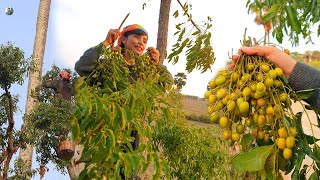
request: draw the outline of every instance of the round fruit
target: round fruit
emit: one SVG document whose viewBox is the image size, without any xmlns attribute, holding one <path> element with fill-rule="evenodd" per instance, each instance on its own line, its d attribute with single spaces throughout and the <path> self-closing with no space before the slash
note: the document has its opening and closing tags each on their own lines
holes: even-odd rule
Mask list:
<svg viewBox="0 0 320 180">
<path fill-rule="evenodd" d="M 257 83 L 254 82 L 250 84 L 250 88 L 252 92 L 255 92 L 257 87 Z"/>
<path fill-rule="evenodd" d="M 256 80 L 258 81 L 262 81 L 263 79 L 263 75 L 261 74 L 257 74 L 255 77 Z"/>
<path fill-rule="evenodd" d="M 217 87 L 216 82 L 215 84 L 215 80 L 210 80 L 209 85 L 210 88 L 213 89 Z"/>
<path fill-rule="evenodd" d="M 272 87 L 274 83 L 274 81 L 271 77 L 267 77 L 265 80 L 265 82 L 264 82 L 267 87 Z M 270 71 L 269 70 L 269 72 L 270 72 Z"/>
<path fill-rule="evenodd" d="M 239 109 L 241 113 L 245 113 L 249 112 L 249 103 L 246 101 L 244 101 L 239 104 Z"/>
<path fill-rule="evenodd" d="M 263 72 L 267 73 L 270 69 L 269 64 L 265 63 L 263 63 L 260 67 Z"/>
<path fill-rule="evenodd" d="M 236 107 L 236 105 L 235 101 L 229 101 L 228 105 L 227 106 L 227 110 L 230 111 L 234 111 Z"/>
<path fill-rule="evenodd" d="M 223 116 L 221 117 L 220 118 L 219 123 L 222 128 L 224 128 L 228 127 L 229 123 L 229 121 L 227 117 Z"/>
<path fill-rule="evenodd" d="M 219 86 L 225 83 L 226 81 L 226 77 L 224 75 L 220 75 L 215 79 L 215 83 L 218 87 Z"/>
<path fill-rule="evenodd" d="M 266 119 L 264 115 L 258 115 L 258 119 L 257 124 L 260 126 L 265 125 Z"/>
<path fill-rule="evenodd" d="M 288 148 L 285 148 L 283 151 L 283 157 L 286 159 L 290 159 L 292 156 L 292 149 Z"/>
<path fill-rule="evenodd" d="M 287 138 L 288 134 L 288 133 L 285 127 L 281 127 L 283 128 L 278 129 L 278 136 L 281 138 Z"/>
<path fill-rule="evenodd" d="M 209 104 L 214 104 L 216 102 L 217 98 L 218 97 L 214 94 L 211 94 L 208 99 Z"/>
<path fill-rule="evenodd" d="M 274 110 L 272 106 L 268 106 L 266 110 L 266 114 L 269 115 L 274 115 Z"/>
<path fill-rule="evenodd" d="M 254 68 L 254 64 L 253 63 L 249 63 L 246 65 L 246 69 L 249 71 L 253 70 Z"/>
<path fill-rule="evenodd" d="M 257 89 L 255 90 L 260 91 L 264 91 L 266 88 L 264 83 L 260 82 L 258 82 L 257 85 Z"/>
<path fill-rule="evenodd" d="M 276 69 L 275 67 L 275 70 L 277 74 L 277 76 L 282 76 L 283 74 L 283 73 L 282 69 L 277 67 Z"/>
<path fill-rule="evenodd" d="M 221 99 L 225 97 L 227 93 L 225 89 L 223 88 L 222 88 L 218 90 L 216 94 L 218 99 Z"/>
<path fill-rule="evenodd" d="M 273 81 L 273 85 L 276 87 L 281 87 L 282 82 L 276 79 Z"/>
<path fill-rule="evenodd" d="M 242 134 L 244 132 L 244 128 L 242 124 L 237 124 L 236 127 L 236 132 L 240 134 Z"/>
<path fill-rule="evenodd" d="M 206 91 L 204 94 L 204 98 L 208 99 L 212 93 L 211 91 Z"/>
<path fill-rule="evenodd" d="M 261 107 L 265 106 L 266 102 L 267 101 L 263 98 L 259 98 L 258 100 L 257 98 L 257 104 L 260 108 Z"/>
<path fill-rule="evenodd" d="M 279 99 L 281 102 L 285 102 L 287 99 L 288 95 L 286 93 L 282 93 L 279 95 Z"/>
<path fill-rule="evenodd" d="M 210 122 L 215 123 L 219 120 L 219 116 L 218 112 L 213 112 L 210 117 Z"/>
<path fill-rule="evenodd" d="M 274 79 L 278 76 L 276 70 L 272 70 L 274 69 L 270 70 L 268 73 L 268 76 L 273 79 Z"/>
<path fill-rule="evenodd" d="M 208 107 L 208 113 L 210 114 L 214 111 L 214 107 L 211 105 L 209 106 Z"/>
<path fill-rule="evenodd" d="M 236 83 L 237 82 L 239 78 L 239 74 L 236 72 L 234 72 L 231 76 L 232 83 Z"/>
<path fill-rule="evenodd" d="M 291 149 L 292 148 L 294 147 L 295 143 L 295 138 L 292 136 L 290 136 L 286 138 L 286 147 Z"/>
<path fill-rule="evenodd" d="M 228 140 L 231 136 L 230 131 L 228 130 L 224 130 L 222 137 L 224 140 Z"/>
<path fill-rule="evenodd" d="M 279 149 L 285 149 L 286 145 L 286 141 L 285 138 L 277 138 L 276 141 L 276 145 L 277 145 Z"/>
<path fill-rule="evenodd" d="M 233 132 L 235 133 L 232 133 L 231 139 L 234 141 L 236 141 L 236 142 L 240 140 L 240 136 L 237 132 Z"/>
<path fill-rule="evenodd" d="M 258 134 L 258 139 L 262 139 L 260 140 L 264 139 L 265 135 L 263 131 L 259 131 Z"/>
<path fill-rule="evenodd" d="M 249 87 L 245 87 L 242 92 L 242 93 L 244 97 L 249 96 L 251 92 L 251 88 Z"/>
</svg>

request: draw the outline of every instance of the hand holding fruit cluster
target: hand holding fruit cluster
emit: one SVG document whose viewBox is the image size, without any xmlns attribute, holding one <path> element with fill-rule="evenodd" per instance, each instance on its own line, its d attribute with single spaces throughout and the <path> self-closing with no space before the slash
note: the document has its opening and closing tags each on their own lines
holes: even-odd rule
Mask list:
<svg viewBox="0 0 320 180">
<path fill-rule="evenodd" d="M 294 146 L 296 133 L 293 113 L 291 109 L 290 93 L 293 92 L 287 84 L 282 70 L 269 60 L 263 56 L 242 54 L 232 70 L 220 70 L 217 76 L 209 82 L 209 90 L 204 94 L 208 101 L 208 111 L 211 122 L 218 122 L 224 130 L 222 137 L 226 140 L 231 139 L 234 141 L 240 141 L 242 134 L 251 134 L 256 137 L 256 141 L 262 144 L 269 144 L 275 142 L 279 150 L 281 150 L 285 159 L 291 158 L 292 154 L 292 149 Z"/>
</svg>

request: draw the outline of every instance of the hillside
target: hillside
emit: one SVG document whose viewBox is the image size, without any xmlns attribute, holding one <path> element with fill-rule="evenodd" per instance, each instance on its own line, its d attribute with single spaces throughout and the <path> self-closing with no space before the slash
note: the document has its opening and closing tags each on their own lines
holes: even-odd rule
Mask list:
<svg viewBox="0 0 320 180">
<path fill-rule="evenodd" d="M 183 103 L 185 113 L 188 114 L 204 115 L 208 115 L 207 108 L 207 100 L 202 98 L 193 97 L 189 96 L 183 96 L 182 101 L 182 105 Z"/>
</svg>

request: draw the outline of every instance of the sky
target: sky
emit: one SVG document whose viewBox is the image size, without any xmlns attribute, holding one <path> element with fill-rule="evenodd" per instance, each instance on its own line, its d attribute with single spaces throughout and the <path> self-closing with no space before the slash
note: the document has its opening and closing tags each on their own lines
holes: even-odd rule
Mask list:
<svg viewBox="0 0 320 180">
<path fill-rule="evenodd" d="M 149 40 L 147 46 L 152 47 L 156 46 L 160 0 L 99 0 L 56 0 L 51 2 L 51 8 L 44 60 L 43 71 L 46 72 L 54 64 L 60 67 L 60 69 L 67 68 L 73 69 L 76 62 L 85 50 L 102 42 L 110 29 L 117 28 L 128 13 L 130 14 L 123 27 L 130 24 L 139 24 L 145 27 L 149 34 Z M 247 28 L 247 34 L 258 39 L 263 37 L 264 31 L 262 26 L 258 26 L 253 22 L 254 16 L 248 14 L 245 5 L 247 0 L 226 0 L 222 1 L 196 0 L 189 0 L 188 3 L 192 5 L 191 13 L 195 22 L 206 20 L 207 16 L 212 17 L 212 37 L 211 41 L 216 59 L 215 63 L 212 66 L 212 71 L 208 71 L 204 73 L 196 70 L 189 74 L 185 70 L 185 61 L 180 60 L 177 64 L 174 65 L 165 60 L 164 63 L 173 76 L 179 72 L 185 72 L 187 76 L 186 86 L 182 90 L 182 94 L 192 95 L 202 97 L 206 89 L 207 84 L 216 74 L 218 70 L 225 67 L 228 57 L 228 53 L 236 52 L 240 46 L 240 40 L 242 40 L 245 28 Z M 36 30 L 36 24 L 39 1 L 7 0 L 0 0 L 0 21 L 1 25 L 0 36 L 0 43 L 5 44 L 8 40 L 25 51 L 25 57 L 30 57 L 32 54 L 34 41 Z M 24 111 L 24 106 L 26 102 L 27 83 L 22 86 L 12 86 L 11 91 L 20 95 L 20 100 L 19 105 L 21 110 L 20 115 L 16 115 L 16 129 L 22 125 L 21 115 Z M 306 46 L 302 40 L 299 47 L 291 47 L 291 43 L 285 40 L 282 46 L 289 48 L 292 52 L 296 51 L 302 53 L 307 50 L 319 50 L 319 37 L 314 37 L 315 45 L 309 44 Z M 175 30 L 175 23 L 183 21 L 186 19 L 175 19 L 171 17 L 169 22 L 168 53 L 175 42 L 174 34 Z M 52 165 L 48 165 L 50 171 L 46 173 L 44 180 L 59 179 L 69 179 L 68 176 L 59 174 Z M 171 8 L 171 15 L 176 9 L 182 10 L 176 1 L 172 1 Z M 9 16 L 4 13 L 6 7 L 13 7 L 14 11 L 13 15 Z M 143 2 L 147 3 L 146 9 L 142 9 Z M 37 167 L 37 164 L 34 160 L 33 167 Z M 34 179 L 40 179 L 37 175 Z M 277 43 L 274 39 L 270 41 Z"/>
</svg>

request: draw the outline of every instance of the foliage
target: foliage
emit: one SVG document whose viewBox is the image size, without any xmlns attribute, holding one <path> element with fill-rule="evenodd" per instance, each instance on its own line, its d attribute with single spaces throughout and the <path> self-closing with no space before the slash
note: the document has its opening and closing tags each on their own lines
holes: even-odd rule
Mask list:
<svg viewBox="0 0 320 180">
<path fill-rule="evenodd" d="M 1 44 L 0 49 L 0 87 L 3 91 L 0 97 L 0 179 L 5 179 L 9 178 L 7 173 L 12 171 L 9 166 L 13 156 L 24 143 L 24 141 L 21 137 L 21 131 L 15 129 L 14 124 L 15 123 L 14 116 L 18 109 L 17 105 L 19 98 L 17 95 L 12 95 L 10 92 L 10 87 L 14 84 L 23 85 L 24 79 L 31 68 L 30 63 L 30 58 L 25 58 L 24 53 L 20 48 L 16 47 L 10 42 L 5 45 Z"/>
<path fill-rule="evenodd" d="M 10 88 L 12 84 L 18 83 L 16 84 L 22 85 L 24 81 L 24 79 L 28 74 L 30 66 L 30 58 L 25 59 L 24 57 L 24 53 L 20 48 L 13 46 L 12 42 L 7 42 L 7 44 L 5 45 L 1 44 L 0 49 L 0 87 L 1 89 Z"/>
<path fill-rule="evenodd" d="M 169 163 L 172 178 L 183 179 L 226 179 L 230 178 L 228 168 L 230 159 L 228 159 L 228 147 L 220 138 L 216 137 L 216 129 L 213 127 L 203 128 L 199 128 L 185 124 L 185 122 L 177 120 L 179 121 L 168 121 L 168 124 L 164 127 L 162 131 L 157 133 L 155 137 L 155 146 L 159 147 L 163 147 L 163 153 Z"/>
<path fill-rule="evenodd" d="M 39 104 L 34 108 L 32 112 L 24 117 L 30 124 L 30 130 L 24 133 L 26 141 L 34 146 L 36 150 L 36 159 L 40 164 L 44 166 L 50 162 L 56 164 L 56 168 L 63 173 L 66 173 L 65 168 L 69 162 L 63 160 L 59 158 L 58 154 L 58 150 L 59 142 L 67 138 L 68 130 L 71 129 L 70 125 L 70 121 L 73 114 L 74 108 L 74 102 L 65 100 L 56 95 L 56 93 L 52 88 L 48 88 L 41 85 L 37 88 L 39 93 L 36 97 L 34 93 L 33 96 L 39 100 Z M 52 69 L 46 73 L 43 77 L 43 81 L 50 80 L 59 80 L 59 74 L 62 70 L 56 66 L 52 66 Z M 72 80 L 75 80 L 77 78 L 75 74 L 73 74 Z M 72 72 L 68 69 L 62 69 L 65 71 Z"/>
<path fill-rule="evenodd" d="M 189 73 L 193 71 L 194 69 L 198 69 L 202 71 L 202 73 L 210 69 L 215 60 L 214 53 L 212 48 L 210 39 L 211 37 L 210 29 L 212 26 L 211 21 L 212 21 L 210 17 L 207 18 L 207 22 L 202 23 L 197 23 L 197 24 L 193 21 L 192 16 L 189 11 L 192 7 L 191 5 L 187 4 L 182 5 L 179 0 L 178 2 L 182 8 L 182 14 L 187 17 L 187 22 L 180 23 L 175 26 L 177 31 L 173 34 L 178 36 L 177 42 L 173 46 L 172 51 L 167 57 L 170 63 L 172 60 L 175 65 L 179 60 L 179 56 L 185 48 L 186 56 L 186 71 Z M 179 17 L 179 12 L 180 11 L 176 10 L 173 15 L 175 18 Z"/>
<path fill-rule="evenodd" d="M 314 130 L 319 128 L 320 121 L 318 120 L 319 113 L 317 109 L 309 105 L 303 105 L 302 101 L 309 98 L 315 91 L 314 89 L 295 92 L 289 85 L 288 79 L 283 74 L 282 70 L 269 60 L 262 56 L 242 54 L 232 70 L 220 70 L 217 76 L 209 82 L 210 91 L 206 91 L 209 104 L 208 112 L 211 114 L 210 118 L 217 120 L 224 131 L 222 136 L 227 141 L 231 140 L 232 144 L 241 144 L 241 153 L 231 160 L 235 169 L 242 171 L 247 171 L 246 177 L 250 176 L 255 179 L 278 179 L 280 170 L 287 174 L 292 172 L 291 177 L 293 179 L 305 178 L 306 172 L 311 170 L 313 177 L 319 177 L 320 170 L 319 166 L 320 159 L 318 145 L 315 143 L 319 140 L 314 136 Z M 306 109 L 313 110 L 317 118 L 317 123 L 311 123 L 309 116 L 303 121 L 309 121 L 311 128 L 312 136 L 305 134 L 302 127 L 303 122 L 302 117 L 302 113 L 307 113 Z M 294 113 L 291 106 L 293 102 L 300 103 L 303 108 L 302 112 Z M 312 160 L 312 164 L 309 165 L 302 161 L 308 156 Z"/>
<path fill-rule="evenodd" d="M 199 173 L 206 172 L 206 175 L 213 177 L 212 173 L 219 171 L 220 166 L 215 169 L 201 170 L 201 166 L 205 164 L 209 168 L 216 168 L 209 161 L 205 162 L 203 160 L 225 160 L 215 151 L 211 151 L 211 147 L 219 145 L 214 143 L 218 140 L 210 137 L 209 131 L 204 131 L 199 134 L 198 130 L 190 130 L 173 123 L 184 118 L 179 103 L 180 96 L 166 83 L 164 84 L 158 82 L 167 82 L 158 72 L 157 68 L 153 62 L 148 60 L 148 56 L 144 54 L 140 57 L 135 57 L 136 61 L 136 65 L 128 67 L 120 51 L 114 52 L 109 48 L 101 52 L 104 58 L 102 61 L 99 61 L 95 69 L 90 76 L 80 78 L 76 84 L 76 109 L 71 124 L 73 140 L 84 146 L 83 154 L 80 161 L 85 162 L 86 166 L 85 170 L 81 172 L 79 179 L 98 178 L 118 179 L 122 176 L 129 178 L 133 174 L 139 174 L 144 172 L 152 163 L 153 167 L 153 179 L 158 179 L 162 177 L 170 179 L 173 172 L 184 172 L 196 167 L 198 172 L 197 176 L 200 177 Z M 191 141 L 180 142 L 181 147 L 183 146 L 187 149 L 181 149 L 176 159 L 169 158 L 173 155 L 169 150 L 161 156 L 160 150 L 156 143 L 162 144 L 162 136 L 174 130 L 173 128 L 179 129 L 180 133 L 189 132 L 183 136 Z M 185 165 L 185 155 L 189 154 L 202 143 L 208 143 L 201 146 L 205 150 L 200 150 L 198 155 L 194 157 L 198 160 L 193 162 L 192 166 Z M 135 139 L 130 135 L 134 129 L 139 133 L 140 145 L 135 151 L 132 143 Z M 180 134 L 168 134 L 176 140 L 181 139 Z M 167 137 L 164 144 L 170 143 Z M 204 138 L 199 139 L 199 135 Z M 176 161 L 180 158 L 182 161 Z"/>
<path fill-rule="evenodd" d="M 203 115 L 191 114 L 187 114 L 186 117 L 187 120 L 196 121 L 197 121 L 205 123 L 210 123 L 210 119 L 209 119 L 208 115 Z"/>
<path fill-rule="evenodd" d="M 313 27 L 317 27 L 317 35 L 320 36 L 320 32 L 319 19 L 320 21 L 319 1 L 315 0 L 305 0 L 289 1 L 267 0 L 263 1 L 257 0 L 247 0 L 247 6 L 248 11 L 253 11 L 258 14 L 258 13 L 265 12 L 262 17 L 262 21 L 265 23 L 271 21 L 273 25 L 273 29 L 272 35 L 276 38 L 279 43 L 282 43 L 284 35 L 285 34 L 289 36 L 290 40 L 293 45 L 299 45 L 299 38 L 307 39 L 307 43 L 312 41 L 311 37 Z"/>
</svg>

